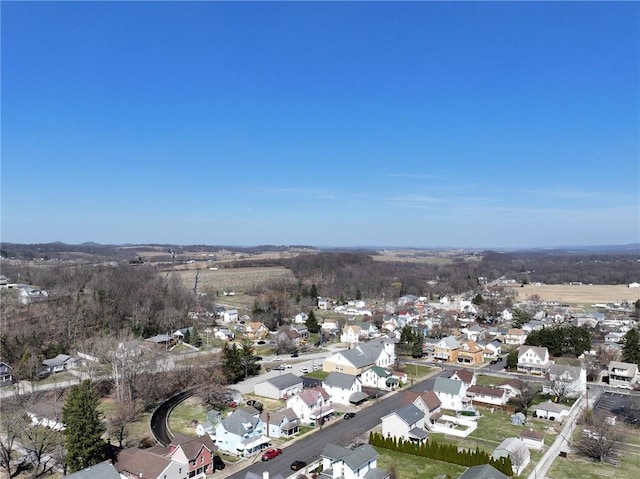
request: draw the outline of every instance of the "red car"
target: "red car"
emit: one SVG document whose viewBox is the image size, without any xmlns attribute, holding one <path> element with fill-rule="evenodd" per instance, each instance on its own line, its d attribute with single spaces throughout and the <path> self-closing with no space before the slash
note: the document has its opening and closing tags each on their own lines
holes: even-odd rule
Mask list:
<svg viewBox="0 0 640 479">
<path fill-rule="evenodd" d="M 282 449 L 278 448 L 271 448 L 267 450 L 266 450 L 263 455 L 262 457 L 262 461 L 267 461 L 276 457 L 281 454 L 282 454 Z"/>
</svg>

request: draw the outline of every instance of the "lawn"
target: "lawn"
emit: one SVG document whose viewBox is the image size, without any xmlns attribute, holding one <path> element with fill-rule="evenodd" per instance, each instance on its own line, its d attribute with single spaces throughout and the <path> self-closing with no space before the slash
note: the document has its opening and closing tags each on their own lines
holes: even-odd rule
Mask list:
<svg viewBox="0 0 640 479">
<path fill-rule="evenodd" d="M 169 427 L 172 433 L 180 433 L 188 435 L 195 435 L 195 429 L 192 425 L 192 421 L 205 422 L 206 420 L 207 408 L 201 404 L 201 400 L 197 397 L 190 397 L 176 406 L 171 413 L 169 417 Z"/>
<path fill-rule="evenodd" d="M 476 378 L 477 382 L 476 383 L 477 385 L 486 386 L 496 386 L 506 380 L 504 377 L 494 376 L 482 374 L 478 374 Z"/>
<path fill-rule="evenodd" d="M 466 469 L 465 467 L 448 463 L 397 452 L 381 448 L 375 448 L 380 454 L 377 461 L 377 467 L 390 471 L 395 467 L 396 479 L 431 479 L 448 475 L 452 477 L 459 477 Z"/>
<path fill-rule="evenodd" d="M 638 477 L 638 472 L 640 469 L 640 430 L 625 425 L 621 425 L 626 429 L 627 436 L 625 440 L 625 453 L 620 457 L 621 461 L 620 466 L 615 466 L 608 464 L 595 463 L 576 454 L 571 454 L 566 458 L 557 457 L 546 476 L 550 479 L 571 479 L 575 478 L 586 479 L 600 479 L 609 477 L 619 479 L 634 479 Z M 577 426 L 574 438 L 580 435 L 580 428 Z"/>
</svg>

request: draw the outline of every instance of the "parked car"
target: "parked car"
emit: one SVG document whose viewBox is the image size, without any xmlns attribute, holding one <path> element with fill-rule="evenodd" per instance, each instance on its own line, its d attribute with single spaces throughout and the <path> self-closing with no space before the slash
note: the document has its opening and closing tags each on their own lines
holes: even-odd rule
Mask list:
<svg viewBox="0 0 640 479">
<path fill-rule="evenodd" d="M 285 370 L 285 365 L 280 365 L 274 368 L 273 369 L 277 371 Z"/>
<path fill-rule="evenodd" d="M 356 415 L 357 414 L 352 412 L 348 412 L 344 414 L 344 419 L 347 420 L 355 417 Z"/>
<path fill-rule="evenodd" d="M 301 373 L 308 373 L 309 371 L 310 370 L 306 367 L 301 367 L 300 370 Z"/>
<path fill-rule="evenodd" d="M 295 352 L 291 354 L 291 357 L 299 357 L 299 356 L 298 352 Z"/>
<path fill-rule="evenodd" d="M 291 464 L 291 469 L 295 471 L 302 469 L 307 466 L 307 463 L 305 461 L 297 460 Z"/>
<path fill-rule="evenodd" d="M 281 361 L 283 360 L 279 357 L 275 357 L 274 359 L 273 357 L 273 361 Z"/>
<path fill-rule="evenodd" d="M 499 360 L 495 359 L 490 361 L 490 365 L 494 365 L 498 363 L 498 361 Z"/>
<path fill-rule="evenodd" d="M 292 367 L 292 365 L 288 364 L 283 364 L 283 367 L 287 369 L 291 369 Z"/>
<path fill-rule="evenodd" d="M 213 458 L 213 465 L 215 470 L 222 470 L 225 468 L 225 464 L 219 455 L 214 455 Z"/>
<path fill-rule="evenodd" d="M 267 461 L 272 459 L 276 457 L 281 454 L 282 454 L 282 449 L 278 448 L 270 448 L 265 451 L 262 456 L 262 461 Z"/>
</svg>

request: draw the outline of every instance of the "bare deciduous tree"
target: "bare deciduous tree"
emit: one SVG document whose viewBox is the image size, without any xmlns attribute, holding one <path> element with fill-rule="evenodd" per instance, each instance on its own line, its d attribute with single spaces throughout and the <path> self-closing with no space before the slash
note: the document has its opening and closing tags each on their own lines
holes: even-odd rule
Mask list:
<svg viewBox="0 0 640 479">
<path fill-rule="evenodd" d="M 610 460 L 622 452 L 622 441 L 624 437 L 623 427 L 617 426 L 611 416 L 602 411 L 597 410 L 595 411 L 591 410 L 586 413 L 581 422 L 583 423 L 583 437 L 576 443 L 576 449 L 582 454 L 597 462 L 605 462 Z"/>
</svg>

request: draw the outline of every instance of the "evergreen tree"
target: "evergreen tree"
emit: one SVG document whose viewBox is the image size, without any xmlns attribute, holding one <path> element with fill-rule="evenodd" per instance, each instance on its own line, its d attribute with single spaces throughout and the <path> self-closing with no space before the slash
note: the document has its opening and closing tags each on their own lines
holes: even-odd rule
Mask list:
<svg viewBox="0 0 640 479">
<path fill-rule="evenodd" d="M 243 339 L 239 352 L 239 358 L 241 366 L 241 377 L 238 379 L 245 379 L 251 376 L 259 375 L 260 366 L 254 353 L 255 352 L 252 341 L 248 339 Z"/>
<path fill-rule="evenodd" d="M 307 328 L 310 333 L 316 333 L 320 330 L 320 326 L 316 318 L 313 310 L 311 310 L 308 315 L 308 317 L 305 323 L 305 324 Z"/>
<path fill-rule="evenodd" d="M 512 323 L 514 328 L 522 328 L 522 326 L 530 321 L 531 319 L 530 315 L 525 311 L 521 309 L 516 308 L 513 313 L 513 318 Z"/>
<path fill-rule="evenodd" d="M 190 343 L 192 346 L 199 347 L 202 345 L 202 338 L 198 330 L 194 327 L 192 332 L 190 336 Z"/>
<path fill-rule="evenodd" d="M 638 365 L 640 368 L 640 334 L 637 328 L 633 328 L 628 331 L 625 335 L 622 341 L 623 345 L 622 352 L 622 358 L 624 362 L 632 363 Z"/>
<path fill-rule="evenodd" d="M 222 352 L 222 369 L 227 379 L 231 383 L 236 383 L 244 377 L 244 372 L 243 367 L 240 361 L 240 353 L 234 342 L 232 345 L 225 343 Z"/>
<path fill-rule="evenodd" d="M 98 409 L 99 400 L 94 388 L 89 380 L 85 380 L 70 390 L 62 410 L 62 420 L 66 427 L 64 433 L 67 451 L 66 462 L 69 473 L 97 464 L 105 459 L 105 444 L 102 438 L 104 427 L 101 421 L 101 414 Z"/>
<path fill-rule="evenodd" d="M 187 344 L 191 344 L 191 333 L 189 329 L 186 329 L 186 330 L 183 336 L 183 342 Z"/>
<path fill-rule="evenodd" d="M 315 284 L 312 284 L 309 293 L 310 297 L 316 302 L 315 304 L 317 305 L 318 292 L 317 287 Z"/>
<path fill-rule="evenodd" d="M 508 369 L 514 369 L 517 367 L 518 357 L 518 349 L 514 349 L 509 352 L 509 353 L 507 357 L 506 365 Z"/>
<path fill-rule="evenodd" d="M 358 300 L 362 300 L 362 294 L 359 288 L 358 288 L 355 295 L 355 299 Z"/>
<path fill-rule="evenodd" d="M 414 334 L 412 345 L 412 357 L 418 358 L 423 356 L 423 352 L 424 336 L 422 332 L 418 332 Z"/>
</svg>

